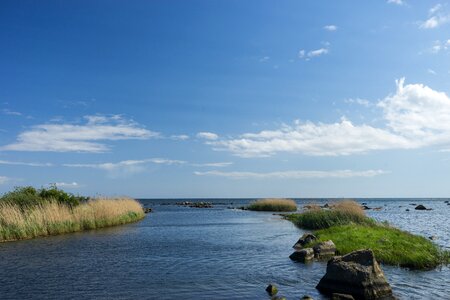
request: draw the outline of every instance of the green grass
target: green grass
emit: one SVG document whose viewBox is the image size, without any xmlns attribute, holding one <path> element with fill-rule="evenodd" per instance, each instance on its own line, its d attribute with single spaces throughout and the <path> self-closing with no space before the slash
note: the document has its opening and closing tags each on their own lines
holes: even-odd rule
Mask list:
<svg viewBox="0 0 450 300">
<path fill-rule="evenodd" d="M 314 233 L 319 239 L 312 244 L 306 246 L 308 247 L 320 242 L 328 240 L 332 240 L 335 244 L 339 255 L 343 255 L 361 249 L 372 249 L 378 261 L 389 265 L 393 265 L 415 269 L 429 269 L 434 268 L 442 264 L 450 264 L 450 252 L 442 250 L 441 248 L 426 238 L 409 233 L 390 226 L 384 223 L 380 223 L 366 216 L 360 205 L 353 201 L 346 200 L 330 205 L 330 209 L 321 209 L 316 207 L 299 214 L 293 214 L 284 216 L 300 228 L 317 230 Z"/>
<path fill-rule="evenodd" d="M 429 269 L 434 268 L 442 264 L 448 264 L 450 260 L 449 252 L 441 250 L 438 246 L 427 239 L 395 228 L 378 224 L 371 226 L 353 224 L 345 225 L 335 226 L 319 230 L 315 232 L 319 241 L 333 240 L 337 248 L 338 254 L 343 255 L 356 250 L 369 248 L 373 250 L 378 261 L 390 265 L 396 265 L 413 269 Z"/>
<path fill-rule="evenodd" d="M 286 215 L 285 217 L 296 225 L 301 228 L 310 229 L 317 229 L 328 228 L 334 226 L 350 224 L 361 224 L 372 225 L 376 223 L 373 219 L 369 218 L 362 214 L 347 212 L 349 211 L 317 209 L 313 209 L 299 214 L 294 214 Z"/>
<path fill-rule="evenodd" d="M 275 199 L 262 199 L 252 202 L 247 208 L 248 210 L 259 211 L 265 211 L 286 212 L 295 211 L 297 210 L 297 206 L 295 201 L 290 199 L 279 199 L 273 198 Z"/>
</svg>

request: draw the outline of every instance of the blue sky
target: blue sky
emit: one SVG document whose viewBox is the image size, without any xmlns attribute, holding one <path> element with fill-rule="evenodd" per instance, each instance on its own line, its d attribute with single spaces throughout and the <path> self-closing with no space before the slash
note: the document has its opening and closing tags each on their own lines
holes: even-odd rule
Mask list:
<svg viewBox="0 0 450 300">
<path fill-rule="evenodd" d="M 443 1 L 390 0 L 386 1 L 341 1 L 332 5 L 328 1 L 1 1 L 0 7 L 0 194 L 18 185 L 45 186 L 53 182 L 70 192 L 88 195 L 125 195 L 139 197 L 450 197 L 450 24 L 450 3 Z"/>
</svg>

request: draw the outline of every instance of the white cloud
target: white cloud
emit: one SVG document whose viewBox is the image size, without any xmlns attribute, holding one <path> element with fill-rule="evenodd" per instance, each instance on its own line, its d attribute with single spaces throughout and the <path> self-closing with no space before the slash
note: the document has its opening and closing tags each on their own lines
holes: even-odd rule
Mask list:
<svg viewBox="0 0 450 300">
<path fill-rule="evenodd" d="M 433 15 L 440 10 L 441 10 L 442 6 L 442 4 L 436 4 L 436 5 L 431 8 L 430 7 L 429 14 L 429 15 Z"/>
<path fill-rule="evenodd" d="M 256 133 L 244 133 L 237 137 L 209 142 L 214 150 L 227 151 L 242 157 L 259 157 L 270 156 L 280 152 L 300 153 L 305 155 L 320 156 L 332 156 L 358 154 L 376 150 L 403 149 L 411 149 L 430 146 L 450 146 L 450 99 L 445 93 L 436 91 L 421 84 L 404 84 L 404 78 L 397 81 L 397 89 L 395 93 L 387 96 L 376 104 L 377 108 L 381 109 L 384 123 L 383 127 L 375 127 L 364 124 L 356 125 L 344 118 L 340 122 L 330 123 L 318 123 L 297 121 L 290 125 L 284 125 L 277 129 L 260 131 Z"/>
<path fill-rule="evenodd" d="M 437 74 L 436 71 L 435 71 L 432 69 L 427 69 L 427 72 L 432 75 L 436 75 Z"/>
<path fill-rule="evenodd" d="M 81 186 L 76 182 L 67 183 L 63 182 L 57 182 L 53 184 L 60 188 L 78 188 Z"/>
<path fill-rule="evenodd" d="M 261 58 L 260 57 L 259 62 L 266 62 L 270 60 L 270 57 L 269 56 L 265 56 Z"/>
<path fill-rule="evenodd" d="M 370 107 L 372 105 L 370 101 L 366 99 L 356 98 L 355 99 L 351 98 L 349 99 L 345 99 L 344 102 L 346 103 L 353 104 L 357 104 L 366 107 Z"/>
<path fill-rule="evenodd" d="M 360 171 L 344 170 L 322 171 L 309 171 L 298 170 L 294 171 L 283 171 L 262 173 L 258 172 L 224 172 L 220 171 L 194 172 L 195 175 L 202 176 L 216 176 L 229 178 L 234 179 L 272 179 L 276 178 L 281 179 L 311 179 L 334 178 L 342 178 L 365 177 L 372 177 L 388 173 L 384 171 L 380 170 L 370 170 Z"/>
<path fill-rule="evenodd" d="M 23 166 L 40 167 L 49 167 L 54 165 L 50 163 L 40 163 L 30 162 L 26 162 L 10 161 L 0 160 L 0 165 L 19 165 Z"/>
<path fill-rule="evenodd" d="M 429 50 L 431 53 L 436 54 L 440 53 L 442 51 L 446 51 L 450 49 L 450 40 L 444 41 L 443 41 L 438 40 L 434 41 L 432 46 Z"/>
<path fill-rule="evenodd" d="M 325 30 L 330 31 L 335 31 L 339 28 L 335 25 L 327 25 L 323 27 Z"/>
<path fill-rule="evenodd" d="M 209 140 L 216 140 L 218 139 L 218 135 L 214 133 L 210 132 L 200 132 L 196 134 L 197 138 Z"/>
<path fill-rule="evenodd" d="M 439 27 L 445 24 L 450 22 L 450 14 L 441 13 L 441 10 L 443 6 L 440 4 L 438 4 L 434 6 L 429 10 L 429 17 L 428 19 L 424 21 L 419 23 L 419 27 L 422 29 L 431 29 Z"/>
<path fill-rule="evenodd" d="M 22 116 L 22 113 L 15 111 L 14 111 L 7 109 L 2 109 L 2 113 L 6 115 L 21 116 Z"/>
<path fill-rule="evenodd" d="M 328 54 L 329 50 L 326 48 L 320 48 L 320 49 L 309 51 L 307 55 L 309 57 L 317 57 L 323 55 Z"/>
<path fill-rule="evenodd" d="M 300 58 L 304 58 L 305 56 L 305 51 L 306 50 L 302 49 L 298 52 L 298 57 Z"/>
<path fill-rule="evenodd" d="M 141 172 L 146 170 L 146 165 L 150 163 L 157 164 L 172 165 L 181 164 L 185 164 L 185 161 L 178 160 L 174 160 L 159 158 L 149 158 L 151 159 L 133 160 L 126 160 L 114 163 L 110 162 L 105 163 L 89 164 L 63 164 L 62 166 L 66 167 L 79 168 L 85 168 L 98 169 L 103 170 L 108 172 L 111 177 L 119 177 Z"/>
<path fill-rule="evenodd" d="M 0 185 L 5 184 L 11 180 L 9 177 L 4 176 L 0 176 Z"/>
<path fill-rule="evenodd" d="M 88 121 L 84 124 L 45 124 L 33 126 L 30 130 L 25 131 L 19 134 L 15 143 L 0 147 L 0 150 L 21 151 L 41 151 L 64 152 L 104 152 L 109 150 L 109 146 L 98 141 L 109 141 L 133 139 L 146 139 L 154 137 L 158 137 L 159 134 L 138 126 L 135 122 L 124 119 L 121 115 L 104 116 L 99 114 L 94 116 L 87 116 L 83 117 Z"/>
<path fill-rule="evenodd" d="M 387 3 L 392 4 L 400 5 L 404 5 L 406 3 L 402 0 L 387 0 Z"/>
<path fill-rule="evenodd" d="M 172 135 L 171 134 L 170 139 L 174 140 L 178 140 L 182 141 L 187 140 L 190 138 L 189 135 L 182 134 L 180 135 Z"/>
<path fill-rule="evenodd" d="M 197 167 L 225 167 L 229 166 L 233 164 L 233 162 L 216 162 L 212 163 L 193 163 L 190 165 Z"/>
</svg>

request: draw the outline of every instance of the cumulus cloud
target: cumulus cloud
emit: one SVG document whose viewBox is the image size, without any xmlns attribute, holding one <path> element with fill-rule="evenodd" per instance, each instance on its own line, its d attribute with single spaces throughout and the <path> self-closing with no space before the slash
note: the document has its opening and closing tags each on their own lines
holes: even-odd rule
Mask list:
<svg viewBox="0 0 450 300">
<path fill-rule="evenodd" d="M 196 134 L 197 138 L 208 140 L 216 140 L 218 139 L 218 135 L 214 133 L 210 132 L 200 132 Z"/>
<path fill-rule="evenodd" d="M 224 172 L 220 171 L 194 172 L 195 175 L 202 176 L 216 176 L 229 178 L 234 179 L 297 179 L 332 178 L 342 178 L 365 177 L 372 177 L 388 173 L 381 170 L 370 170 L 360 171 L 344 170 L 322 171 L 310 171 L 296 170 L 294 171 L 283 171 L 262 173 L 260 172 Z"/>
<path fill-rule="evenodd" d="M 450 146 L 450 99 L 445 93 L 436 91 L 422 84 L 405 84 L 403 78 L 396 81 L 397 87 L 396 92 L 379 101 L 375 107 L 381 110 L 385 126 L 377 127 L 364 124 L 356 125 L 344 118 L 334 123 L 320 123 L 296 121 L 291 125 L 284 125 L 277 129 L 260 131 L 255 133 L 245 133 L 233 138 L 216 140 L 208 143 L 216 150 L 228 151 L 238 156 L 245 157 L 260 157 L 269 156 L 282 152 L 298 153 L 306 155 L 319 156 L 333 156 L 357 154 L 377 150 L 402 149 L 411 149 L 437 145 Z"/>
<path fill-rule="evenodd" d="M 323 27 L 325 30 L 330 31 L 335 31 L 339 28 L 335 25 L 327 25 Z"/>
<path fill-rule="evenodd" d="M 63 152 L 104 152 L 109 150 L 109 146 L 99 141 L 111 141 L 133 139 L 146 139 L 154 137 L 158 137 L 159 134 L 141 127 L 133 121 L 127 120 L 120 115 L 104 116 L 99 114 L 94 116 L 85 116 L 86 123 L 82 124 L 69 124 L 65 123 L 59 124 L 43 124 L 34 126 L 30 129 L 19 134 L 16 142 L 11 144 L 0 147 L 0 150 L 19 151 L 40 151 Z"/>
<path fill-rule="evenodd" d="M 10 161 L 0 160 L 0 165 L 18 165 L 22 166 L 41 167 L 49 167 L 54 165 L 51 163 L 44 163 L 28 162 Z"/>
</svg>

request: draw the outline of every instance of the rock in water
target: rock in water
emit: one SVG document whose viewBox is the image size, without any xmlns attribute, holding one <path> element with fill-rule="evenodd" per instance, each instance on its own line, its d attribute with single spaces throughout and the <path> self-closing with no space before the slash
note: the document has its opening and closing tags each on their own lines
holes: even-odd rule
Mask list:
<svg viewBox="0 0 450 300">
<path fill-rule="evenodd" d="M 273 284 L 269 284 L 266 288 L 267 293 L 271 296 L 272 296 L 276 295 L 278 291 L 277 287 Z"/>
<path fill-rule="evenodd" d="M 297 250 L 289 256 L 290 259 L 296 261 L 302 262 L 304 263 L 313 260 L 314 256 L 314 250 L 311 248 L 307 248 L 303 249 Z"/>
<path fill-rule="evenodd" d="M 312 297 L 308 295 L 304 295 L 301 299 L 302 300 L 313 300 L 313 298 Z"/>
<path fill-rule="evenodd" d="M 297 249 L 301 249 L 307 244 L 316 240 L 317 239 L 316 236 L 310 233 L 304 233 L 295 244 L 293 247 L 293 248 Z"/>
<path fill-rule="evenodd" d="M 330 240 L 327 241 L 323 242 L 322 242 L 313 247 L 314 252 L 314 256 L 319 259 L 328 258 L 329 258 L 335 255 L 336 249 L 336 247 L 334 243 Z"/>
<path fill-rule="evenodd" d="M 375 299 L 395 299 L 392 293 L 392 290 L 374 256 L 372 250 L 359 250 L 343 256 L 334 257 L 328 262 L 326 274 L 324 276 L 316 287 L 319 291 L 327 295 L 331 295 L 337 293 L 351 295 L 356 299 L 362 299 L 366 300 Z"/>
<path fill-rule="evenodd" d="M 427 208 L 423 205 L 419 204 L 421 205 L 417 205 L 415 208 L 415 210 L 427 210 Z"/>
</svg>

